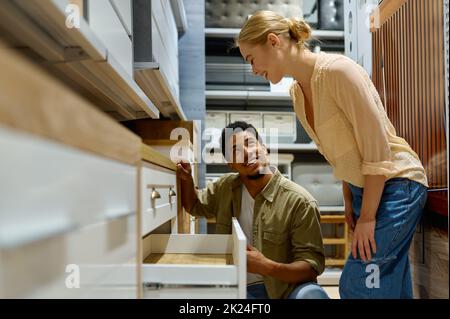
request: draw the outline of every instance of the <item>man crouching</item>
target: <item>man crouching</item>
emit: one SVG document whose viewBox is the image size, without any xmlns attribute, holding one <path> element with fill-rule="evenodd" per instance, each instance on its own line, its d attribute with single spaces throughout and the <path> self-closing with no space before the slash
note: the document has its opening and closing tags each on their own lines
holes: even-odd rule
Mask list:
<svg viewBox="0 0 450 319">
<path fill-rule="evenodd" d="M 238 173 L 226 174 L 213 183 L 209 183 L 206 189 L 196 192 L 192 178 L 190 163 L 177 163 L 177 173 L 181 180 L 182 193 L 181 198 L 183 207 L 193 216 L 216 217 L 216 233 L 230 234 L 232 217 L 236 217 L 247 239 L 247 294 L 248 298 L 258 298 L 321 299 L 328 298 L 327 294 L 317 283 L 317 278 L 324 270 L 325 259 L 320 224 L 320 214 L 316 200 L 304 189 L 281 175 L 277 168 L 269 165 L 268 152 L 255 128 L 246 122 L 237 121 L 224 128 L 221 136 L 222 152 L 230 168 Z"/>
</svg>

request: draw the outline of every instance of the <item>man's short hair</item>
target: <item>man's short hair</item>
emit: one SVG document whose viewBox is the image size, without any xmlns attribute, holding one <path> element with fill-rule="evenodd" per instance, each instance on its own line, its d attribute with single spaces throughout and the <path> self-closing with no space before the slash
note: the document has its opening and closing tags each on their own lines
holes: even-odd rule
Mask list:
<svg viewBox="0 0 450 319">
<path fill-rule="evenodd" d="M 247 131 L 252 133 L 258 141 L 262 144 L 264 144 L 263 141 L 255 127 L 251 124 L 244 121 L 236 121 L 232 123 L 231 123 L 225 127 L 222 131 L 221 136 L 221 150 L 224 157 L 227 161 L 226 154 L 226 146 L 227 142 L 231 136 L 242 131 L 242 132 Z"/>
</svg>

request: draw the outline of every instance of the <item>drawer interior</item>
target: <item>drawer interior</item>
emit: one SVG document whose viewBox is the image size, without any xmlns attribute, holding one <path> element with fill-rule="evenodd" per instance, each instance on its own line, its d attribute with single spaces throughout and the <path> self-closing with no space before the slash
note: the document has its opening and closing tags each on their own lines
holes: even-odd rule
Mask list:
<svg viewBox="0 0 450 319">
<path fill-rule="evenodd" d="M 229 293 L 221 296 L 228 298 L 246 298 L 246 255 L 245 251 L 246 239 L 235 217 L 233 220 L 232 235 L 194 234 L 157 234 L 153 233 L 143 238 L 142 246 L 143 252 L 143 262 L 141 268 L 141 275 L 145 289 L 144 296 L 158 298 L 165 297 L 174 297 L 173 293 L 185 288 L 191 292 L 189 296 L 193 296 L 192 291 L 199 288 L 202 292 L 196 297 L 207 298 L 211 296 L 204 289 L 220 286 L 224 289 L 228 289 Z M 152 290 L 157 286 L 159 290 Z"/>
<path fill-rule="evenodd" d="M 185 264 L 208 265 L 234 265 L 233 260 L 232 254 L 190 254 L 174 253 L 170 254 L 166 253 L 154 253 L 147 256 L 144 260 L 144 264 Z"/>
</svg>

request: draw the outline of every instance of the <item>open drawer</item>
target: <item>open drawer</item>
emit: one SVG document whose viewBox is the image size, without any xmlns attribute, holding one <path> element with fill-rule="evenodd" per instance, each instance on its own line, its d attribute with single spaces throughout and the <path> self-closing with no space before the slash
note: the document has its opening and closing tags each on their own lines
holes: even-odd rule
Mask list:
<svg viewBox="0 0 450 319">
<path fill-rule="evenodd" d="M 143 298 L 190 298 L 194 299 L 213 298 L 246 298 L 246 238 L 236 218 L 232 219 L 232 235 L 182 234 L 151 234 L 143 239 L 143 254 L 144 258 L 142 266 Z"/>
</svg>

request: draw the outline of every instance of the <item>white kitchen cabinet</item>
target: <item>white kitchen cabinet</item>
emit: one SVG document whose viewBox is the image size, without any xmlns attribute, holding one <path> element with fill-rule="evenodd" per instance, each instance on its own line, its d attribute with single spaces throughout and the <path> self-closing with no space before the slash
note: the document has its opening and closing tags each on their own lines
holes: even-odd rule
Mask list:
<svg viewBox="0 0 450 319">
<path fill-rule="evenodd" d="M 0 148 L 5 151 L 0 159 L 0 221 L 0 298 L 108 298 L 102 291 L 112 289 L 118 298 L 137 298 L 137 253 L 136 190 L 137 168 L 22 132 L 0 128 Z M 124 265 L 133 271 L 126 287 L 113 285 L 108 277 Z"/>
</svg>

